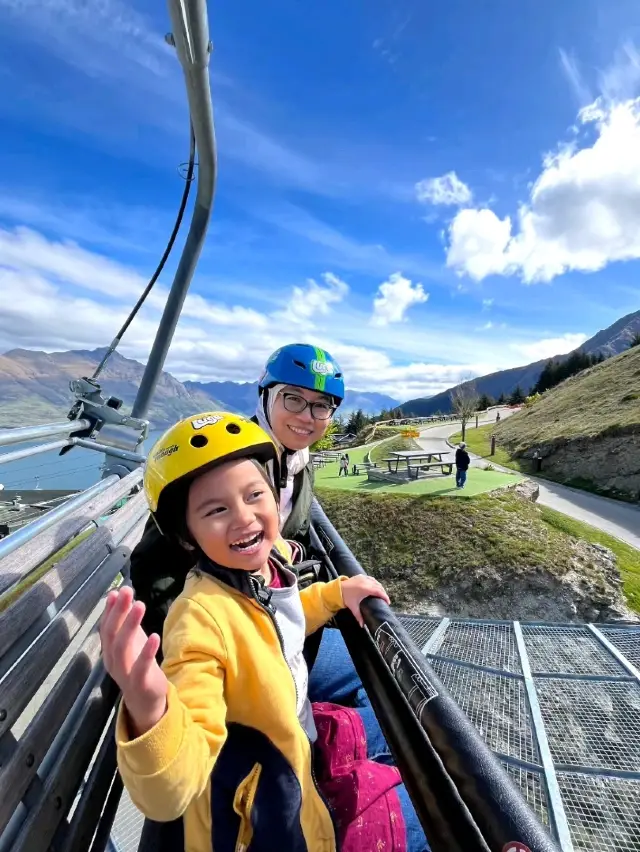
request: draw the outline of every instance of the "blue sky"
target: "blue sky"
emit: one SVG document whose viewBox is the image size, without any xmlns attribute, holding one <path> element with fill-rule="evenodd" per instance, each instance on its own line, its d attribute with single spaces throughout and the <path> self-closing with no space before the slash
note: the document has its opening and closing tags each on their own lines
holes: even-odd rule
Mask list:
<svg viewBox="0 0 640 852">
<path fill-rule="evenodd" d="M 234 0 L 208 4 L 213 51 L 211 76 L 219 154 L 219 175 L 212 229 L 166 366 L 180 378 L 251 380 L 272 348 L 297 338 L 322 343 L 338 357 L 353 388 L 388 392 L 400 399 L 439 391 L 464 378 L 567 351 L 624 314 L 640 308 L 640 106 L 636 99 L 640 85 L 640 8 L 631 2 L 525 0 L 484 5 L 464 0 L 436 5 L 407 0 L 371 0 L 367 3 Z M 180 65 L 163 38 L 171 24 L 164 4 L 110 0 L 0 0 L 4 50 L 0 62 L 0 276 L 0 352 L 16 346 L 49 350 L 107 345 L 157 262 L 171 228 L 182 189 L 176 166 L 187 158 L 188 118 Z M 175 259 L 122 345 L 122 353 L 145 360 L 175 266 Z"/>
</svg>

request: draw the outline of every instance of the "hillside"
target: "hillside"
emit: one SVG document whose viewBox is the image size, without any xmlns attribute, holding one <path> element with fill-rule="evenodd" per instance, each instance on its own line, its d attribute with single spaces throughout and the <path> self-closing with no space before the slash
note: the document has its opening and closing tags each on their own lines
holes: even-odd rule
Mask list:
<svg viewBox="0 0 640 852">
<path fill-rule="evenodd" d="M 34 424 L 65 418 L 74 400 L 68 386 L 71 380 L 91 375 L 104 354 L 105 349 L 51 353 L 19 349 L 0 355 L 0 427 Z M 213 407 L 213 399 L 197 390 L 189 390 L 166 371 L 161 377 L 154 395 L 149 415 L 152 428 L 165 427 L 186 416 Z M 103 391 L 122 399 L 127 410 L 131 409 L 145 366 L 114 352 L 101 376 Z"/>
<path fill-rule="evenodd" d="M 632 501 L 640 500 L 640 347 L 635 347 L 571 378 L 544 394 L 537 403 L 501 423 L 495 431 L 500 445 L 516 458 L 531 458 L 535 450 L 542 456 L 544 473 L 548 477 L 607 495 Z"/>
<path fill-rule="evenodd" d="M 320 499 L 326 512 L 365 569 L 386 585 L 396 610 L 421 614 L 518 619 L 537 619 L 560 622 L 582 620 L 604 621 L 631 616 L 620 590 L 620 573 L 631 610 L 640 611 L 640 556 L 633 548 L 611 541 L 620 555 L 618 563 L 612 551 L 566 533 L 560 516 L 510 492 L 463 501 L 434 497 L 419 497 L 323 491 Z"/>
<path fill-rule="evenodd" d="M 562 361 L 568 357 L 570 353 L 550 359 L 545 359 L 523 366 L 497 372 L 475 379 L 474 383 L 479 394 L 486 394 L 496 399 L 502 394 L 509 395 L 519 386 L 525 392 L 535 385 L 546 363 L 550 360 Z M 579 347 L 578 351 L 590 354 L 602 353 L 608 358 L 625 352 L 635 333 L 640 333 L 640 310 L 622 318 L 607 328 L 600 331 Z M 402 404 L 402 410 L 406 415 L 427 416 L 438 412 L 447 413 L 451 412 L 450 389 L 432 397 L 413 399 Z"/>
<path fill-rule="evenodd" d="M 258 394 L 258 383 L 215 382 L 205 383 L 188 381 L 184 383 L 188 389 L 202 392 L 220 401 L 230 408 L 241 413 L 249 415 L 254 413 Z M 383 410 L 398 406 L 398 401 L 384 394 L 373 392 L 363 392 L 347 390 L 345 399 L 340 409 L 341 413 L 348 414 L 361 408 L 365 414 L 377 414 Z"/>
</svg>

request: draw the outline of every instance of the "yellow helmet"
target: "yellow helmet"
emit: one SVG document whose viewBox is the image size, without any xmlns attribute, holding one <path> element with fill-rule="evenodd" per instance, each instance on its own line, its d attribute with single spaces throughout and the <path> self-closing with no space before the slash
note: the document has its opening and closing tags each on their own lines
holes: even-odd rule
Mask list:
<svg viewBox="0 0 640 852">
<path fill-rule="evenodd" d="M 268 434 L 259 426 L 243 416 L 219 411 L 203 413 L 181 420 L 164 433 L 152 448 L 147 459 L 143 482 L 145 493 L 151 513 L 157 512 L 161 496 L 168 487 L 179 480 L 194 475 L 218 464 L 238 458 L 252 458 L 264 464 L 277 459 L 277 449 Z"/>
</svg>

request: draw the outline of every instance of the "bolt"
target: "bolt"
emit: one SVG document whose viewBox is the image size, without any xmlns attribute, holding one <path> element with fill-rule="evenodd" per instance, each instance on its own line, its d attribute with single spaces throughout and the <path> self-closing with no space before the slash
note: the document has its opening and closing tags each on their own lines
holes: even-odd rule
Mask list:
<svg viewBox="0 0 640 852">
<path fill-rule="evenodd" d="M 172 33 L 167 33 L 165 36 L 165 42 L 169 45 L 173 47 L 175 47 L 175 41 L 174 37 Z"/>
<path fill-rule="evenodd" d="M 29 768 L 33 766 L 35 762 L 35 759 L 33 754 L 29 754 L 26 759 L 26 764 Z"/>
<path fill-rule="evenodd" d="M 0 710 L 0 721 L 5 721 L 7 717 L 7 712 L 5 709 L 1 709 L 3 710 Z"/>
</svg>

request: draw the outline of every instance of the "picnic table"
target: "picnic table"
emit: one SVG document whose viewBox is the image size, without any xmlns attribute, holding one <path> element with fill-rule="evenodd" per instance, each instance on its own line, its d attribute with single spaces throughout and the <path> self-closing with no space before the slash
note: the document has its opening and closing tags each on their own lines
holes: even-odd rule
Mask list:
<svg viewBox="0 0 640 852">
<path fill-rule="evenodd" d="M 389 472 L 398 472 L 400 462 L 406 463 L 408 476 L 417 479 L 420 471 L 440 467 L 443 474 L 450 474 L 453 469 L 453 462 L 442 458 L 445 456 L 450 456 L 452 452 L 446 451 L 391 451 L 389 457 L 383 460 L 387 463 Z M 391 465 L 395 465 L 394 469 Z"/>
</svg>

